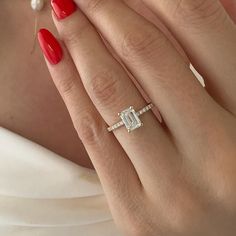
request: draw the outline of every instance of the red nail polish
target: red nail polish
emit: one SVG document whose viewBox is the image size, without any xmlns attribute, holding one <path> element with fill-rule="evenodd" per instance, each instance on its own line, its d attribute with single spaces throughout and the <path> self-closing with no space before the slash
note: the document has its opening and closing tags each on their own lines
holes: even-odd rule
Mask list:
<svg viewBox="0 0 236 236">
<path fill-rule="evenodd" d="M 60 19 L 60 20 L 65 18 L 72 14 L 76 9 L 77 7 L 73 0 L 51 0 L 51 5 L 58 19 Z"/>
<path fill-rule="evenodd" d="M 39 43 L 44 54 L 50 63 L 54 65 L 59 63 L 61 61 L 63 53 L 62 54 L 62 49 L 59 43 L 55 37 L 46 29 L 40 29 L 40 30 L 38 33 L 38 37 Z"/>
</svg>

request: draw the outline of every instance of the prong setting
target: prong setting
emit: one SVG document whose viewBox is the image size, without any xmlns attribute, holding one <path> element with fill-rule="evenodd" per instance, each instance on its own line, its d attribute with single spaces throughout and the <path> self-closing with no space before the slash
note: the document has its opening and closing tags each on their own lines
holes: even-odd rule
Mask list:
<svg viewBox="0 0 236 236">
<path fill-rule="evenodd" d="M 122 120 L 113 125 L 107 128 L 108 131 L 110 132 L 115 130 L 121 127 L 121 126 L 125 126 L 128 132 L 129 133 L 136 129 L 140 128 L 140 127 L 144 126 L 144 123 L 140 120 L 139 116 L 140 116 L 153 108 L 153 104 L 151 103 L 149 104 L 140 110 L 136 112 L 133 106 L 131 106 L 123 111 L 118 113 L 118 115 L 121 119 Z"/>
</svg>

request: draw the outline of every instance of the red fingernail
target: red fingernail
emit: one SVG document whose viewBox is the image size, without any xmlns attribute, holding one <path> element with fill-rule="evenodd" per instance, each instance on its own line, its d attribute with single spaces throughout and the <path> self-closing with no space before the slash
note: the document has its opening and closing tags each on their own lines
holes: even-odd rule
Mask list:
<svg viewBox="0 0 236 236">
<path fill-rule="evenodd" d="M 51 0 L 51 5 L 58 19 L 60 19 L 60 20 L 65 18 L 72 14 L 76 9 L 77 8 L 76 5 L 73 0 Z"/>
<path fill-rule="evenodd" d="M 50 63 L 54 65 L 59 63 L 61 61 L 63 53 L 62 54 L 62 49 L 59 43 L 55 37 L 46 29 L 41 29 L 38 33 L 38 37 L 39 43 L 44 54 Z"/>
</svg>

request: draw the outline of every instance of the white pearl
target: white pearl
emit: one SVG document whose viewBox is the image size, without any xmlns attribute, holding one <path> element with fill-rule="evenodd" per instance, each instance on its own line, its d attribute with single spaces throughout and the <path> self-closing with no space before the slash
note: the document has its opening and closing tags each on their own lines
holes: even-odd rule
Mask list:
<svg viewBox="0 0 236 236">
<path fill-rule="evenodd" d="M 31 6 L 33 10 L 38 11 L 42 10 L 44 6 L 44 0 L 31 0 Z"/>
</svg>

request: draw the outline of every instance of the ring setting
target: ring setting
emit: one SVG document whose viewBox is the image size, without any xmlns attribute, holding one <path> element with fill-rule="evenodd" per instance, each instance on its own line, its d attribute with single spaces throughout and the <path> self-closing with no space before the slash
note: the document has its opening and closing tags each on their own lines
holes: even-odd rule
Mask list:
<svg viewBox="0 0 236 236">
<path fill-rule="evenodd" d="M 151 103 L 149 104 L 140 110 L 136 112 L 133 106 L 131 106 L 128 108 L 119 113 L 118 114 L 118 115 L 121 119 L 122 120 L 113 125 L 107 128 L 108 131 L 111 132 L 123 126 L 125 126 L 127 130 L 129 133 L 143 126 L 143 122 L 141 121 L 140 116 L 144 113 L 152 109 L 154 105 Z"/>
</svg>

